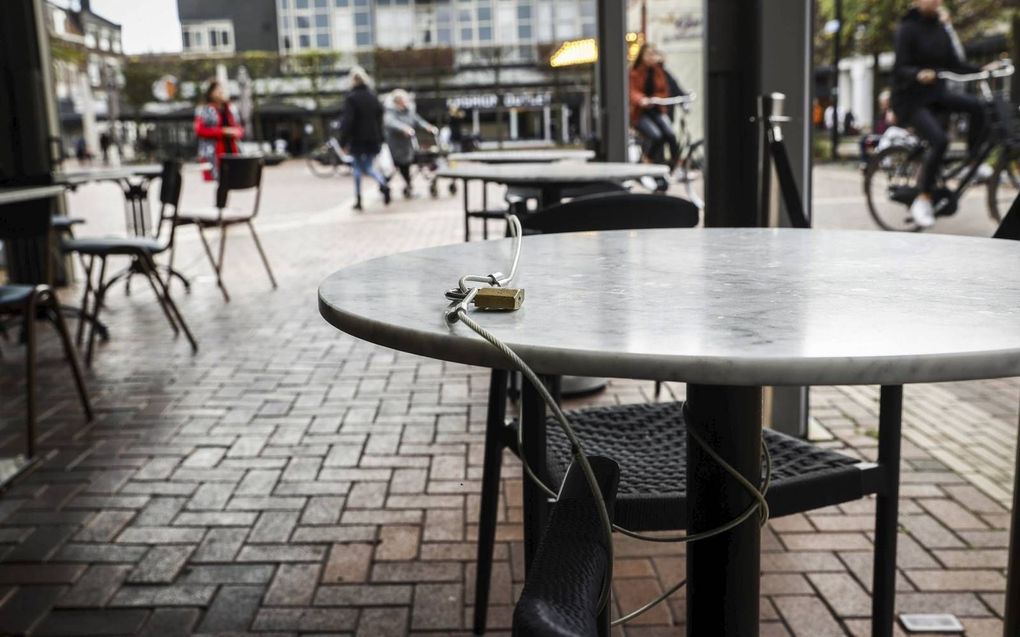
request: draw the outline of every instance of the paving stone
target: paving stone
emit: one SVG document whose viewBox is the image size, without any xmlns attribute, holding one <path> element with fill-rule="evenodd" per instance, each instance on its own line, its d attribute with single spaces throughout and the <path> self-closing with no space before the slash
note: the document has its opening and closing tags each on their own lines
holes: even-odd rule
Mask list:
<svg viewBox="0 0 1020 637">
<path fill-rule="evenodd" d="M 264 603 L 269 606 L 307 606 L 311 605 L 319 579 L 320 565 L 316 564 L 281 564 L 271 585 L 266 593 Z"/>
<path fill-rule="evenodd" d="M 132 511 L 106 510 L 99 512 L 87 525 L 74 536 L 74 542 L 107 542 L 113 540 L 121 530 L 135 517 L 136 513 Z"/>
<path fill-rule="evenodd" d="M 821 601 L 814 597 L 804 596 L 783 596 L 773 599 L 781 615 L 796 637 L 844 637 L 845 633 L 840 625 Z"/>
<path fill-rule="evenodd" d="M 361 637 L 373 637 L 383 635 L 397 635 L 406 634 L 408 627 L 408 610 L 403 608 L 396 609 L 390 608 L 366 608 L 361 613 L 358 623 L 356 636 Z"/>
<path fill-rule="evenodd" d="M 252 628 L 257 631 L 289 631 L 312 632 L 317 631 L 324 632 L 349 631 L 354 629 L 357 621 L 357 611 L 349 609 L 334 609 L 330 608 L 300 609 L 273 608 L 259 610 Z"/>
<path fill-rule="evenodd" d="M 235 529 L 223 528 L 215 528 L 208 531 L 204 539 L 192 557 L 192 562 L 228 562 L 233 560 L 240 550 L 249 532 L 246 528 Z"/>
<path fill-rule="evenodd" d="M 298 521 L 300 514 L 296 512 L 264 511 L 259 517 L 248 538 L 249 543 L 283 543 L 289 540 L 292 532 Z"/>
<path fill-rule="evenodd" d="M 211 565 L 194 565 L 186 567 L 177 583 L 186 584 L 267 584 L 273 576 L 274 569 L 272 565 L 250 564 L 215 564 Z"/>
<path fill-rule="evenodd" d="M 143 630 L 139 633 L 140 637 L 186 637 L 192 634 L 201 612 L 197 609 L 158 608 L 152 613 Z"/>
<path fill-rule="evenodd" d="M 118 591 L 110 602 L 109 606 L 141 606 L 145 607 L 160 606 L 206 606 L 212 598 L 216 590 L 216 586 L 196 585 L 144 586 L 124 586 Z"/>
<path fill-rule="evenodd" d="M 371 559 L 374 548 L 372 544 L 334 544 L 330 551 L 328 561 L 323 572 L 322 579 L 323 583 L 346 583 L 367 581 L 371 565 Z"/>
<path fill-rule="evenodd" d="M 16 589 L 3 600 L 0 609 L 0 634 L 26 634 L 45 615 L 65 588 L 60 586 L 24 586 Z"/>
<path fill-rule="evenodd" d="M 258 610 L 264 589 L 256 586 L 222 586 L 217 594 L 198 628 L 199 633 L 210 633 L 241 632 L 249 629 Z"/>
<path fill-rule="evenodd" d="M 58 599 L 58 605 L 62 607 L 79 607 L 83 608 L 104 606 L 124 581 L 132 567 L 127 565 L 116 565 L 96 564 L 88 567 L 87 571 Z"/>
<path fill-rule="evenodd" d="M 150 613 L 143 610 L 121 610 L 107 609 L 105 610 L 55 610 L 45 617 L 33 634 L 37 635 L 58 637 L 81 635 L 136 635 Z"/>
</svg>

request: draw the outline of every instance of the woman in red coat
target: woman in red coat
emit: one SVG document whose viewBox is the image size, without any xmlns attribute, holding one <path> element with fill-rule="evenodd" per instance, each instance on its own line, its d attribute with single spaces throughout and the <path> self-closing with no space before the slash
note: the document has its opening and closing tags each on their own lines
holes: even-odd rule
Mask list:
<svg viewBox="0 0 1020 637">
<path fill-rule="evenodd" d="M 630 123 L 643 139 L 645 155 L 653 161 L 664 162 L 673 170 L 679 159 L 680 149 L 672 123 L 667 115 L 667 107 L 650 104 L 650 98 L 654 97 L 665 98 L 670 96 L 669 82 L 662 64 L 662 56 L 653 45 L 647 43 L 642 46 L 630 72 L 629 81 L 630 109 Z M 670 156 L 668 161 L 663 160 L 663 149 L 669 146 Z"/>
<path fill-rule="evenodd" d="M 205 179 L 209 181 L 218 178 L 219 158 L 226 154 L 235 154 L 239 152 L 237 141 L 243 137 L 244 130 L 239 124 L 239 118 L 233 106 L 228 100 L 222 87 L 217 80 L 210 80 L 205 93 L 205 103 L 197 109 L 195 119 L 195 131 L 199 141 L 198 157 L 210 167 L 205 172 Z"/>
</svg>

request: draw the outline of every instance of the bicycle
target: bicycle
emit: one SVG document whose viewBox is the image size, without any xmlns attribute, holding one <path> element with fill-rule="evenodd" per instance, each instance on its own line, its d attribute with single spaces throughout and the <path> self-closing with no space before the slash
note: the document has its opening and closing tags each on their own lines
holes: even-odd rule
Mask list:
<svg viewBox="0 0 1020 637">
<path fill-rule="evenodd" d="M 991 81 L 1014 75 L 1014 66 L 1007 61 L 1000 68 L 969 74 L 938 72 L 939 79 L 960 83 L 977 82 L 989 115 L 989 135 L 978 151 L 969 157 L 947 155 L 937 180 L 933 200 L 936 218 L 951 216 L 958 212 L 962 198 L 970 187 L 980 181 L 981 168 L 991 159 L 994 167 L 986 182 L 988 211 L 994 221 L 999 222 L 1020 191 L 1020 133 L 1017 110 L 1001 92 L 993 91 Z M 877 153 L 871 158 L 865 170 L 864 189 L 870 214 L 879 227 L 892 231 L 919 231 L 923 229 L 915 223 L 908 210 L 920 191 L 917 186 L 928 145 L 923 141 L 910 134 Z"/>
<path fill-rule="evenodd" d="M 343 151 L 337 138 L 331 134 L 326 141 L 308 155 L 306 160 L 309 168 L 315 176 L 326 178 L 336 176 L 339 172 L 341 166 L 351 166 L 352 158 Z M 334 130 L 339 128 L 338 122 L 334 122 L 329 126 Z"/>
<path fill-rule="evenodd" d="M 693 187 L 693 181 L 703 171 L 705 164 L 703 139 L 694 139 L 687 122 L 690 107 L 696 99 L 696 93 L 665 98 L 655 97 L 649 98 L 649 104 L 656 106 L 677 106 L 679 125 L 678 141 L 680 148 L 680 156 L 676 169 L 671 177 L 674 182 L 683 184 L 688 199 L 703 210 L 705 204 Z M 633 163 L 641 162 L 644 152 L 636 134 L 632 134 L 629 154 Z"/>
</svg>

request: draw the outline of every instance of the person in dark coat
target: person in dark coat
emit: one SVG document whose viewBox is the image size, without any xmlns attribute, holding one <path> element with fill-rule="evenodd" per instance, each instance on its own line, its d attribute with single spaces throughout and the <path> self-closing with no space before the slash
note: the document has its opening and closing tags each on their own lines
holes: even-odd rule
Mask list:
<svg viewBox="0 0 1020 637">
<path fill-rule="evenodd" d="M 977 151 L 985 136 L 986 118 L 984 103 L 974 97 L 948 91 L 944 80 L 938 78 L 938 72 L 974 73 L 980 68 L 967 63 L 946 11 L 941 7 L 941 0 L 915 0 L 914 5 L 901 20 L 895 38 L 894 82 L 890 104 L 900 125 L 913 127 L 916 134 L 928 142 L 929 149 L 924 162 L 918 195 L 911 206 L 911 216 L 920 227 L 929 227 L 934 223 L 933 194 L 940 166 L 949 143 L 947 132 L 939 121 L 938 114 L 955 112 L 969 115 L 969 148 L 972 153 Z"/>
<path fill-rule="evenodd" d="M 341 116 L 340 135 L 340 144 L 345 152 L 353 157 L 353 171 L 356 199 L 354 210 L 362 210 L 361 185 L 361 177 L 365 173 L 379 184 L 385 204 L 390 204 L 390 189 L 385 178 L 376 170 L 373 164 L 382 147 L 383 141 L 383 107 L 376 95 L 369 87 L 369 78 L 365 70 L 356 66 L 350 73 L 352 87 L 345 100 Z"/>
</svg>

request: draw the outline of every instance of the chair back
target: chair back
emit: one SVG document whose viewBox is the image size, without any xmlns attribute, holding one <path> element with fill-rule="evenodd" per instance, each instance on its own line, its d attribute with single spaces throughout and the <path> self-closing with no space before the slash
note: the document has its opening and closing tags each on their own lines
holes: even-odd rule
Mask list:
<svg viewBox="0 0 1020 637">
<path fill-rule="evenodd" d="M 1018 196 L 1005 216 L 1002 220 L 993 237 L 997 239 L 1007 239 L 1020 241 L 1020 196 Z"/>
<path fill-rule="evenodd" d="M 527 231 L 544 234 L 574 232 L 664 228 L 693 228 L 699 223 L 700 215 L 697 206 L 686 199 L 658 194 L 619 193 L 581 197 L 539 211 L 521 218 L 523 228 Z"/>
<path fill-rule="evenodd" d="M 0 239 L 3 243 L 8 279 L 10 284 L 27 284 L 34 285 L 51 283 L 51 241 L 53 198 L 7 205 L 0 209 Z"/>
<path fill-rule="evenodd" d="M 216 193 L 216 207 L 221 210 L 226 208 L 230 192 L 255 189 L 255 200 L 251 216 L 254 217 L 258 211 L 261 193 L 262 170 L 264 163 L 262 156 L 250 155 L 225 155 L 220 158 L 218 187 Z"/>
<path fill-rule="evenodd" d="M 179 205 L 183 182 L 181 168 L 181 162 L 178 158 L 162 162 L 161 182 L 159 195 L 160 207 L 160 214 L 156 231 L 156 238 L 160 238 L 164 224 L 169 226 L 169 237 L 166 244 L 167 249 L 173 245 L 177 224 Z"/>
</svg>

